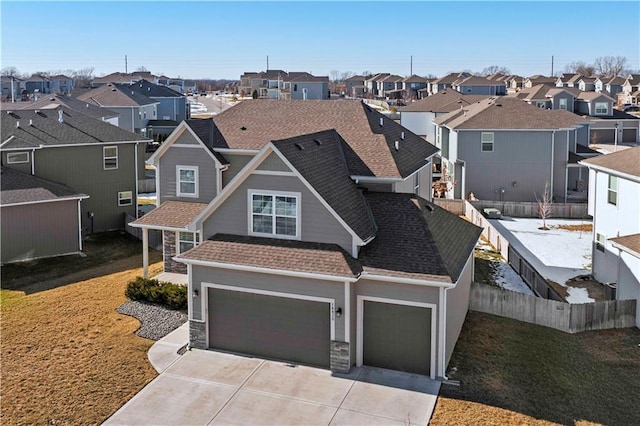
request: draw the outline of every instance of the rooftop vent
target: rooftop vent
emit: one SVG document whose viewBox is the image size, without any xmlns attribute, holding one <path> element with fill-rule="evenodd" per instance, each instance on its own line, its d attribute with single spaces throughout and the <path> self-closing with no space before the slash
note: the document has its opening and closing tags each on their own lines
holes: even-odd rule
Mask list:
<svg viewBox="0 0 640 426">
<path fill-rule="evenodd" d="M 503 105 L 500 103 L 496 103 L 497 108 L 498 107 L 501 107 Z"/>
<path fill-rule="evenodd" d="M 426 210 L 430 211 L 428 212 L 432 212 L 434 211 L 434 207 L 430 204 L 426 204 L 425 206 Z"/>
<path fill-rule="evenodd" d="M 18 121 L 16 121 L 16 128 L 20 128 L 20 122 Z"/>
<path fill-rule="evenodd" d="M 63 110 L 58 110 L 58 123 L 64 123 Z"/>
<path fill-rule="evenodd" d="M 318 139 L 313 139 L 313 140 L 318 146 L 322 145 L 322 141 L 321 141 Z"/>
<path fill-rule="evenodd" d="M 295 143 L 295 145 L 298 149 L 302 151 L 303 149 L 304 151 L 304 146 L 303 146 L 299 143 Z"/>
<path fill-rule="evenodd" d="M 384 122 L 383 118 L 381 117 L 379 120 L 380 127 L 381 126 L 383 126 Z"/>
<path fill-rule="evenodd" d="M 405 132 L 403 132 L 405 131 L 401 132 L 401 139 L 404 140 L 405 138 Z"/>
<path fill-rule="evenodd" d="M 239 128 L 241 129 L 240 130 L 244 131 L 248 129 L 244 126 L 243 126 Z"/>
<path fill-rule="evenodd" d="M 29 119 L 29 126 L 33 126 L 33 122 L 32 119 Z"/>
<path fill-rule="evenodd" d="M 399 141 L 396 140 L 394 144 L 394 147 L 397 152 L 399 149 Z"/>
<path fill-rule="evenodd" d="M 118 91 L 114 88 L 110 90 L 113 92 L 115 92 Z"/>
</svg>

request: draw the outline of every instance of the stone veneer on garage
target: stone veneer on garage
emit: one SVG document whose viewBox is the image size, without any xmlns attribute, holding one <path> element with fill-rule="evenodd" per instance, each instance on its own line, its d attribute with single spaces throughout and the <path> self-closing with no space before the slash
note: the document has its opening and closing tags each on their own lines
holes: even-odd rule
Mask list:
<svg viewBox="0 0 640 426">
<path fill-rule="evenodd" d="M 206 344 L 206 325 L 204 322 L 189 320 L 189 347 L 197 349 L 207 349 Z"/>
</svg>

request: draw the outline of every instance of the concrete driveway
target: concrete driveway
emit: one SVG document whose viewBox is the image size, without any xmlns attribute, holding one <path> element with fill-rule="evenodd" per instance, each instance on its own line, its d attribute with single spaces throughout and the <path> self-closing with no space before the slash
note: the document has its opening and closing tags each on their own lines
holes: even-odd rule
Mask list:
<svg viewBox="0 0 640 426">
<path fill-rule="evenodd" d="M 193 349 L 187 352 L 166 369 L 104 423 L 110 425 L 208 425 L 225 424 L 248 425 L 406 425 L 411 424 L 426 425 L 432 415 L 441 383 L 423 376 L 366 367 L 353 369 L 349 375 L 338 375 L 326 370 L 219 352 Z"/>
</svg>

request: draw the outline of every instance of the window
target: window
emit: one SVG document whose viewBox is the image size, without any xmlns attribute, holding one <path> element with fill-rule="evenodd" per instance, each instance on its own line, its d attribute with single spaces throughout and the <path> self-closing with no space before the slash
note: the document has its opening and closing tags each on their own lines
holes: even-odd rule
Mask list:
<svg viewBox="0 0 640 426">
<path fill-rule="evenodd" d="M 251 193 L 251 206 L 250 233 L 256 234 L 294 238 L 299 236 L 298 221 L 298 195 L 284 194 L 280 195 L 259 193 Z"/>
<path fill-rule="evenodd" d="M 481 151 L 484 152 L 492 152 L 493 150 L 494 138 L 494 133 L 492 132 L 482 132 L 481 135 Z"/>
<path fill-rule="evenodd" d="M 609 175 L 608 180 L 608 195 L 607 199 L 608 203 L 613 205 L 617 205 L 617 199 L 618 181 L 616 176 Z"/>
<path fill-rule="evenodd" d="M 178 250 L 178 254 L 184 253 L 199 244 L 199 234 L 190 232 L 178 232 L 178 245 L 177 243 Z"/>
<path fill-rule="evenodd" d="M 177 166 L 177 196 L 198 197 L 198 167 L 188 166 Z"/>
<path fill-rule="evenodd" d="M 598 233 L 596 235 L 596 249 L 602 252 L 606 251 L 605 250 L 606 237 L 602 234 Z"/>
<path fill-rule="evenodd" d="M 608 103 L 606 102 L 596 102 L 595 105 L 595 114 L 600 115 L 604 115 L 608 114 Z"/>
<path fill-rule="evenodd" d="M 14 153 L 7 153 L 7 164 L 26 163 L 30 162 L 29 161 L 29 152 L 18 152 Z"/>
<path fill-rule="evenodd" d="M 297 84 L 294 84 L 294 91 L 297 91 Z"/>
<path fill-rule="evenodd" d="M 567 98 L 560 98 L 559 101 L 559 109 L 562 110 L 567 110 Z"/>
<path fill-rule="evenodd" d="M 118 146 L 104 146 L 103 149 L 103 166 L 104 170 L 110 170 L 118 168 Z"/>
<path fill-rule="evenodd" d="M 539 108 L 544 109 L 546 109 L 546 102 L 536 102 L 536 106 Z"/>
<path fill-rule="evenodd" d="M 132 205 L 132 200 L 133 196 L 132 195 L 132 191 L 121 191 L 123 192 L 118 192 L 118 206 L 127 206 Z"/>
</svg>

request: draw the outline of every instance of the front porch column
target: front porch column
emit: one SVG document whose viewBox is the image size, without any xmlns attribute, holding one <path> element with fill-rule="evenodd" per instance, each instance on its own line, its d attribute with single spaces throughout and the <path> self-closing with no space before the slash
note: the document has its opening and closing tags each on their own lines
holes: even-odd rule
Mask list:
<svg viewBox="0 0 640 426">
<path fill-rule="evenodd" d="M 143 278 L 146 279 L 148 278 L 149 250 L 148 247 L 149 246 L 148 229 L 149 228 L 142 228 L 143 254 Z"/>
</svg>

